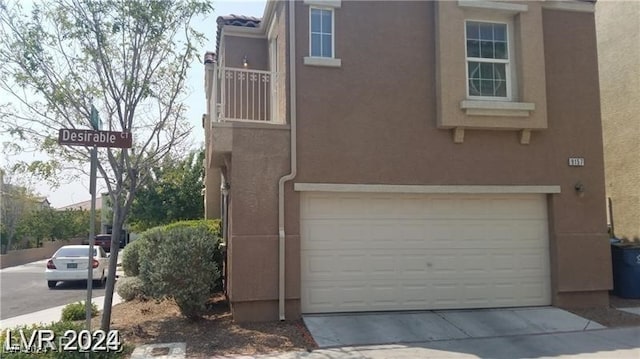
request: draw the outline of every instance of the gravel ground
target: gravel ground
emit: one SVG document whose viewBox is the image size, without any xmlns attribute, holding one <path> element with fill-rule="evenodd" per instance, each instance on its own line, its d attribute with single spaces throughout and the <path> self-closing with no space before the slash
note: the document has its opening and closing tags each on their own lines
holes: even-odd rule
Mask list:
<svg viewBox="0 0 640 359">
<path fill-rule="evenodd" d="M 637 315 L 619 310 L 616 308 L 640 307 L 640 299 L 626 299 L 610 295 L 610 306 L 607 308 L 600 308 L 602 307 L 593 308 L 571 309 L 570 311 L 585 318 L 589 319 L 607 327 L 640 326 L 640 315 Z"/>
<path fill-rule="evenodd" d="M 175 342 L 187 342 L 187 357 L 209 357 L 217 355 L 238 354 L 248 355 L 314 349 L 316 346 L 302 321 L 294 321 L 239 324 L 233 321 L 227 304 L 222 295 L 218 295 L 211 301 L 210 310 L 202 320 L 193 321 L 183 318 L 174 302 L 169 300 L 159 301 L 152 300 L 146 301 L 135 300 L 114 306 L 112 314 L 112 329 L 118 329 L 124 344 L 136 345 Z"/>
</svg>

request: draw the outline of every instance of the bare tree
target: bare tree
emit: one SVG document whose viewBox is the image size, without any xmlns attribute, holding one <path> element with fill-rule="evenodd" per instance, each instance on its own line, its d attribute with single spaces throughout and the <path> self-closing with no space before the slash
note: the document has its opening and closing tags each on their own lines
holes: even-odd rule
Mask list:
<svg viewBox="0 0 640 359">
<path fill-rule="evenodd" d="M 59 146 L 56 141 L 58 130 L 62 128 L 90 129 L 91 103 L 98 107 L 105 129 L 130 133 L 135 143 L 131 149 L 100 149 L 98 170 L 113 205 L 112 248 L 117 248 L 121 229 L 128 214 L 139 183 L 147 176 L 151 168 L 172 152 L 183 150 L 190 130 L 185 117 L 185 107 L 182 102 L 185 92 L 186 71 L 197 55 L 196 45 L 205 38 L 190 26 L 192 18 L 209 12 L 213 9 L 209 1 L 187 0 L 55 0 L 35 5 L 27 12 L 18 4 L 0 0 L 0 87 L 14 97 L 11 106 L 0 105 L 0 121 L 5 128 L 20 139 L 49 154 L 49 160 L 22 164 L 22 168 L 47 178 L 55 178 L 69 170 L 86 173 L 90 157 L 90 148 Z M 117 251 L 110 263 L 101 328 L 109 330 L 117 256 Z"/>
</svg>

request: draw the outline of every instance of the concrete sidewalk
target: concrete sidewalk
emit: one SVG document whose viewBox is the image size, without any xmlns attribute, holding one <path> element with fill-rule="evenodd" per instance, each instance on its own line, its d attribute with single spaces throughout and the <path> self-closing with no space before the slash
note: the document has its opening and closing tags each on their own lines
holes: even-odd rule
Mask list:
<svg viewBox="0 0 640 359">
<path fill-rule="evenodd" d="M 349 347 L 315 350 L 311 352 L 287 352 L 289 353 L 252 356 L 213 356 L 210 358 L 257 359 L 383 359 L 391 358 L 398 359 L 465 358 L 489 358 L 502 359 L 525 358 L 561 358 L 636 359 L 640 358 L 640 327 L 629 327 L 627 328 L 603 329 L 575 332 L 519 335 L 487 338 L 476 338 L 384 345 Z"/>
<path fill-rule="evenodd" d="M 9 329 L 18 326 L 37 324 L 47 324 L 53 322 L 61 321 L 61 317 L 62 309 L 67 305 L 63 305 L 55 307 L 6 319 L 0 321 L 0 329 Z M 104 296 L 100 297 L 94 297 L 92 300 L 100 311 L 104 308 Z M 114 293 L 112 305 L 120 304 L 123 300 L 117 293 Z"/>
</svg>

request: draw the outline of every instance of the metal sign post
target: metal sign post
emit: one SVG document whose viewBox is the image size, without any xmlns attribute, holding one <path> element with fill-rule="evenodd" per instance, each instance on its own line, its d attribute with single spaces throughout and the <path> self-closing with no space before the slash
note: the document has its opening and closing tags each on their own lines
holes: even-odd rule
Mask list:
<svg viewBox="0 0 640 359">
<path fill-rule="evenodd" d="M 91 201 L 90 220 L 89 243 L 89 249 L 87 267 L 88 272 L 87 287 L 87 298 L 85 303 L 86 317 L 86 327 L 87 331 L 91 332 L 92 306 L 93 266 L 93 256 L 95 240 L 95 227 L 96 193 L 97 159 L 97 147 L 94 143 L 91 153 L 90 174 L 90 189 Z M 92 104 L 90 121 L 94 130 L 100 130 L 100 120 L 96 109 Z"/>
<path fill-rule="evenodd" d="M 95 237 L 96 186 L 96 178 L 97 156 L 97 147 L 93 146 L 91 153 L 90 185 L 91 202 L 90 219 L 89 244 L 88 266 L 87 289 L 86 312 L 86 329 L 91 332 L 92 304 L 93 269 L 93 257 Z"/>
<path fill-rule="evenodd" d="M 92 146 L 91 153 L 90 185 L 91 203 L 89 244 L 88 263 L 88 276 L 86 308 L 86 327 L 89 332 L 91 330 L 93 267 L 93 255 L 95 240 L 95 222 L 96 188 L 97 166 L 98 165 L 97 152 L 97 147 L 124 148 L 131 148 L 133 143 L 131 134 L 127 132 L 105 131 L 100 130 L 101 125 L 97 110 L 92 104 L 90 122 L 93 130 L 79 129 L 59 129 L 58 144 L 62 145 L 83 146 Z"/>
</svg>

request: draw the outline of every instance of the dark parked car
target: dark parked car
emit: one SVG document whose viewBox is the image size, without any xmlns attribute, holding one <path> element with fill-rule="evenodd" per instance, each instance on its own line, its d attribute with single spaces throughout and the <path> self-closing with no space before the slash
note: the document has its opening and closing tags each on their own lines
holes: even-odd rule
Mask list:
<svg viewBox="0 0 640 359">
<path fill-rule="evenodd" d="M 110 252 L 111 244 L 111 234 L 99 234 L 97 235 L 96 235 L 94 244 L 97 246 L 101 246 L 106 252 Z"/>
<path fill-rule="evenodd" d="M 111 233 L 105 233 L 96 235 L 94 244 L 97 246 L 101 246 L 106 252 L 110 252 L 111 244 Z M 123 230 L 121 233 L 119 244 L 119 248 L 124 248 L 129 242 L 129 233 Z M 82 244 L 86 245 L 90 244 L 89 243 L 88 239 L 84 239 Z"/>
</svg>

